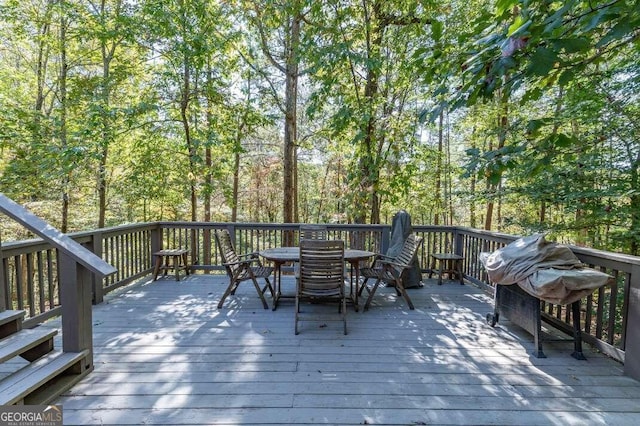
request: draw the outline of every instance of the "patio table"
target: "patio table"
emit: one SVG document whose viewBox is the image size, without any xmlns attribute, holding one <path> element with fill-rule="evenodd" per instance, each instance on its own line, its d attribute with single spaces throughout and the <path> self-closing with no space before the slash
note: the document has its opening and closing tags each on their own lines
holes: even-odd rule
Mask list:
<svg viewBox="0 0 640 426">
<path fill-rule="evenodd" d="M 280 298 L 294 298 L 296 295 L 283 295 L 281 291 L 281 266 L 286 263 L 294 262 L 298 262 L 300 258 L 300 251 L 299 247 L 276 247 L 263 250 L 259 252 L 260 256 L 274 264 L 274 281 L 275 289 L 274 293 L 273 310 L 276 310 Z M 358 311 L 358 289 L 360 277 L 360 262 L 372 257 L 376 254 L 370 251 L 355 249 L 345 249 L 344 255 L 345 261 L 351 265 L 350 289 L 349 298 L 354 305 L 355 310 Z"/>
</svg>

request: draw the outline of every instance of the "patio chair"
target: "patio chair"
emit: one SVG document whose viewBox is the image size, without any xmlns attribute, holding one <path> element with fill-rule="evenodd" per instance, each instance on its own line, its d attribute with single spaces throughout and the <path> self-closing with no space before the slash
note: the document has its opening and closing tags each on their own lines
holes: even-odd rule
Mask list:
<svg viewBox="0 0 640 426">
<path fill-rule="evenodd" d="M 334 321 L 343 320 L 345 336 L 347 332 L 346 309 L 346 299 L 344 287 L 344 242 L 337 240 L 308 240 L 303 239 L 300 243 L 300 273 L 297 285 L 295 307 L 295 335 L 299 334 L 298 321 L 322 321 L 329 320 L 327 316 L 302 315 L 300 302 L 305 301 L 316 303 L 326 301 L 337 302 L 339 318 Z"/>
<path fill-rule="evenodd" d="M 274 295 L 274 290 L 268 277 L 273 273 L 273 267 L 265 267 L 261 264 L 257 253 L 250 253 L 239 255 L 236 253 L 229 232 L 225 229 L 215 231 L 215 237 L 229 280 L 229 284 L 218 305 L 218 310 L 222 307 L 225 300 L 230 294 L 233 295 L 241 282 L 251 280 L 255 287 L 262 302 L 264 309 L 268 309 L 268 305 L 264 295 L 267 290 L 271 291 L 272 298 Z M 261 289 L 257 280 L 259 278 L 265 279 L 266 285 Z"/>
<path fill-rule="evenodd" d="M 415 308 L 409 297 L 403 284 L 402 276 L 404 271 L 412 267 L 414 259 L 419 248 L 423 241 L 423 238 L 414 234 L 409 234 L 403 245 L 399 254 L 394 257 L 390 257 L 380 254 L 376 255 L 371 266 L 361 269 L 360 273 L 364 280 L 359 290 L 359 296 L 365 288 L 370 292 L 363 310 L 367 311 L 377 289 L 381 282 L 392 285 L 395 289 L 397 295 L 403 297 L 411 310 Z M 376 279 L 375 283 L 371 287 L 367 286 L 368 279 Z"/>
</svg>

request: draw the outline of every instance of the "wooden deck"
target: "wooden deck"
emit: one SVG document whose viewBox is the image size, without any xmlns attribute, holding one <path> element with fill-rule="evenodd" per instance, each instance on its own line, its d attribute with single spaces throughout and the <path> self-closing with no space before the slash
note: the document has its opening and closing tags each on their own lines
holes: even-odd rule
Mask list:
<svg viewBox="0 0 640 426">
<path fill-rule="evenodd" d="M 640 425 L 640 383 L 622 375 L 621 365 L 585 347 L 586 362 L 571 358 L 572 342 L 545 343 L 546 360 L 532 357 L 532 337 L 509 324 L 503 317 L 495 329 L 485 324 L 485 314 L 492 311 L 492 298 L 477 288 L 446 280 L 441 287 L 432 279 L 423 288 L 408 290 L 417 309 L 412 311 L 387 288 L 380 288 L 370 312 L 348 312 L 349 335 L 343 336 L 340 322 L 322 324 L 302 323 L 300 336 L 294 336 L 293 301 L 282 300 L 277 311 L 264 310 L 251 283 L 243 283 L 221 310 L 215 308 L 226 284 L 226 276 L 192 275 L 178 283 L 171 277 L 152 282 L 150 278 L 107 297 L 105 303 L 94 307 L 95 371 L 54 403 L 63 405 L 65 424 L 92 425 L 127 425 L 131 424 L 194 425 L 324 424 L 341 425 L 384 424 L 411 425 L 460 424 L 538 425 Z M 55 320 L 46 326 L 56 327 Z"/>
</svg>

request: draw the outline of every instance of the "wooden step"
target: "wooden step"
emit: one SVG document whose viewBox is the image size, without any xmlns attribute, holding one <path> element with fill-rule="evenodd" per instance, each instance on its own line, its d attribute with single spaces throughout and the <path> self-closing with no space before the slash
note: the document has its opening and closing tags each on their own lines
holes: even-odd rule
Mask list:
<svg viewBox="0 0 640 426">
<path fill-rule="evenodd" d="M 4 338 L 8 336 L 17 332 L 22 329 L 22 322 L 25 315 L 25 311 L 21 310 L 8 310 L 0 312 L 0 339 Z"/>
<path fill-rule="evenodd" d="M 44 328 L 35 328 L 33 329 L 25 329 L 6 337 L 0 341 L 0 363 L 4 362 L 16 356 L 20 356 L 29 361 L 33 361 L 53 350 L 53 337 L 57 334 L 57 330 Z"/>
<path fill-rule="evenodd" d="M 11 405 L 16 404 L 39 405 L 48 404 L 71 387 L 90 372 L 93 368 L 86 368 L 86 358 L 89 354 L 88 350 L 76 353 L 55 351 L 26 366 L 13 374 L 0 381 L 0 405 Z"/>
</svg>

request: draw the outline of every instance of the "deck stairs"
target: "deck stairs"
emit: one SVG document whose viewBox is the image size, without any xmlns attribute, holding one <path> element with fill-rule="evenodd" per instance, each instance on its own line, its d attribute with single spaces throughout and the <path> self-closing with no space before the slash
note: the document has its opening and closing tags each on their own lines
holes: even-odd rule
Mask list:
<svg viewBox="0 0 640 426">
<path fill-rule="evenodd" d="M 92 364 L 89 349 L 81 352 L 65 352 L 54 348 L 54 337 L 58 334 L 58 330 L 41 327 L 29 329 L 22 328 L 25 311 L 7 310 L 0 313 L 0 405 L 40 405 L 49 403 L 62 393 L 67 390 L 92 370 Z"/>
</svg>

